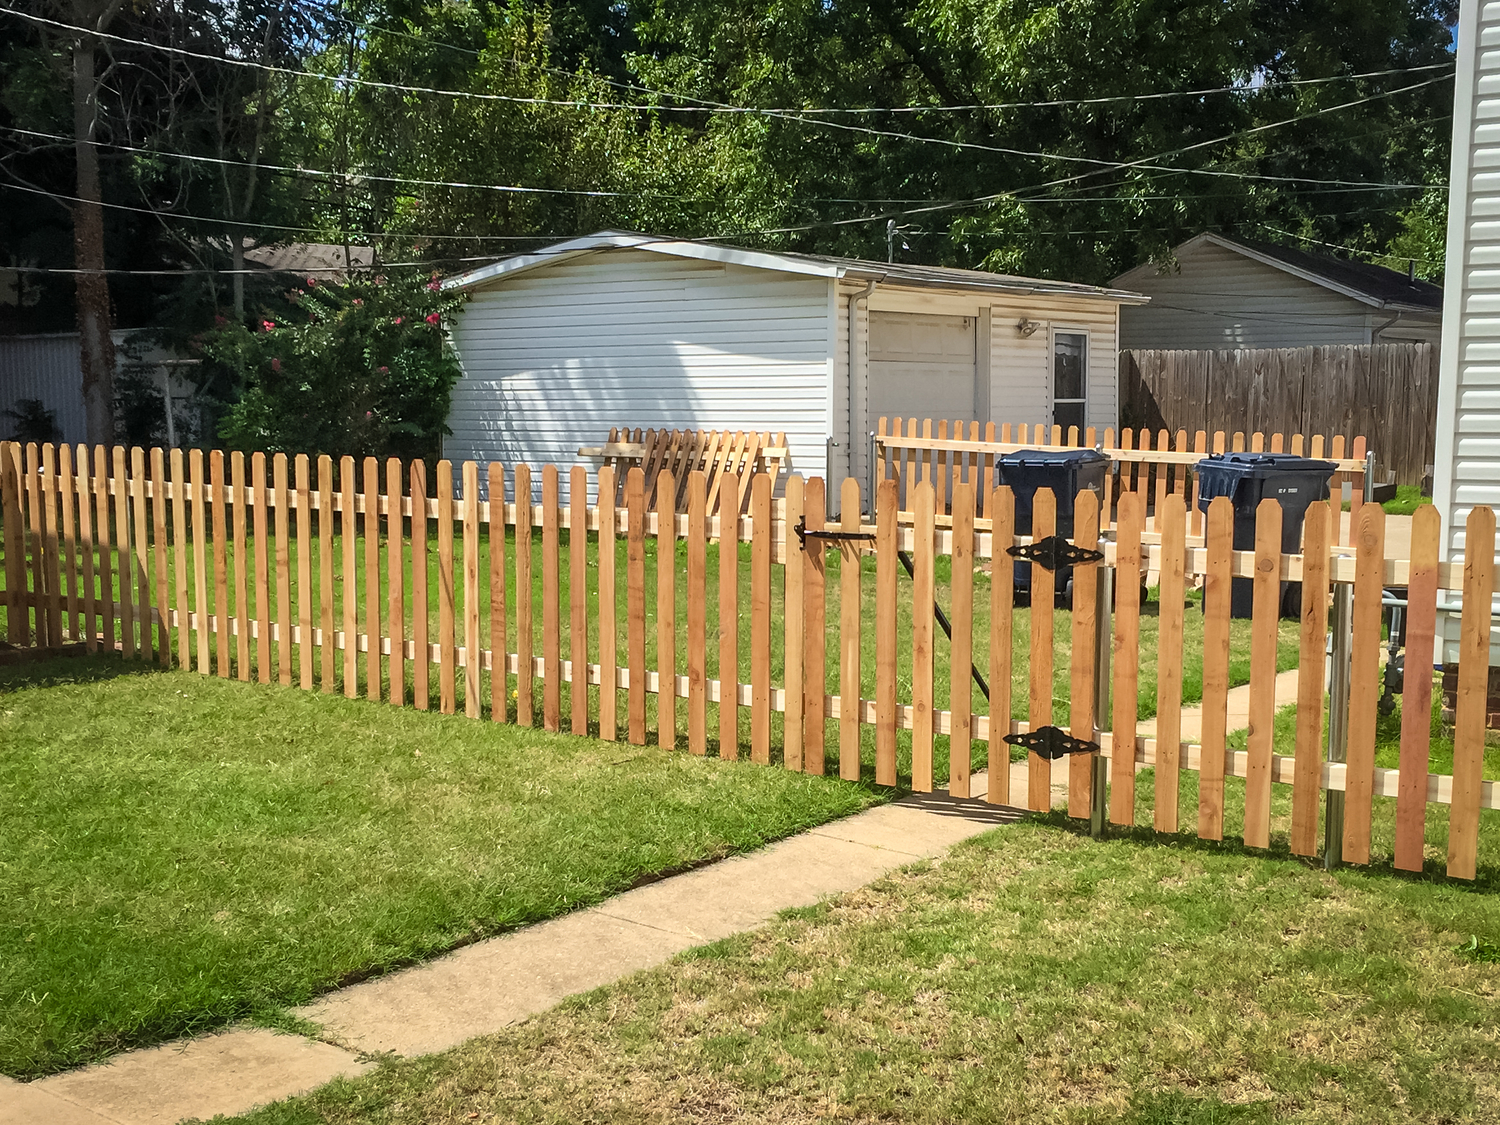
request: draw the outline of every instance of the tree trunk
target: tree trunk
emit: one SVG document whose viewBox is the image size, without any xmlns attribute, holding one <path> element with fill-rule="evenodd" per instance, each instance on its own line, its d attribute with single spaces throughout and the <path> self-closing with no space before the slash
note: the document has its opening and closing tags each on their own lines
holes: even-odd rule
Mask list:
<svg viewBox="0 0 1500 1125">
<path fill-rule="evenodd" d="M 245 238 L 236 232 L 231 237 L 233 310 L 236 322 L 243 322 L 245 311 Z"/>
<path fill-rule="evenodd" d="M 97 148 L 94 144 L 98 113 L 94 41 L 80 38 L 73 44 L 73 100 L 78 201 L 74 205 L 74 247 L 76 275 L 76 311 L 80 340 L 80 364 L 88 443 L 109 445 L 115 442 L 114 387 L 115 351 L 111 335 L 111 312 L 105 265 L 102 196 Z"/>
</svg>

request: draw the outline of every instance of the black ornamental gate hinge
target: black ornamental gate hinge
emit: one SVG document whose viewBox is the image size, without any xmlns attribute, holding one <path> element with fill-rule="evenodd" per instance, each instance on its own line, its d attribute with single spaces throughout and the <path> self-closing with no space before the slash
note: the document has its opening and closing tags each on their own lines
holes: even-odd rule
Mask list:
<svg viewBox="0 0 1500 1125">
<path fill-rule="evenodd" d="M 1061 568 L 1104 561 L 1103 551 L 1077 546 L 1062 536 L 1052 535 L 1028 544 L 1015 545 L 1007 548 L 1008 553 L 1015 558 L 1035 563 L 1050 571 L 1056 571 Z"/>
</svg>

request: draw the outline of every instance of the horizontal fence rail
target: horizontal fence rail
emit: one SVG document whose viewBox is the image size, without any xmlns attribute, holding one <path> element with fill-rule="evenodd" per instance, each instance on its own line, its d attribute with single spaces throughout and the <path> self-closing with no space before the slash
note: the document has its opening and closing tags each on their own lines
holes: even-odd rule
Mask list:
<svg viewBox="0 0 1500 1125">
<path fill-rule="evenodd" d="M 1147 528 L 1154 531 L 1162 498 L 1173 493 L 1188 498 L 1191 535 L 1202 535 L 1202 515 L 1197 505 L 1196 463 L 1212 453 L 1239 452 L 1283 453 L 1331 460 L 1338 465 L 1330 486 L 1340 496 L 1346 483 L 1351 486 L 1350 508 L 1355 512 L 1363 501 L 1365 480 L 1369 467 L 1366 438 L 1276 433 L 1214 432 L 1124 430 L 1086 428 L 1004 423 L 1000 424 L 911 418 L 905 420 L 880 417 L 873 440 L 875 480 L 896 479 L 902 510 L 909 510 L 909 490 L 914 482 L 924 481 L 933 484 L 940 521 L 948 516 L 948 499 L 959 482 L 969 483 L 978 491 L 981 515 L 989 489 L 998 484 L 997 459 L 1006 454 L 1039 449 L 1099 449 L 1110 461 L 1104 484 L 1102 526 L 1107 530 L 1114 527 L 1114 499 L 1124 492 L 1136 491 L 1147 497 Z"/>
<path fill-rule="evenodd" d="M 11 644 L 113 651 L 208 675 L 322 691 L 614 739 L 737 758 L 929 791 L 944 784 L 955 798 L 972 794 L 971 766 L 987 770 L 985 800 L 1046 810 L 1052 804 L 1052 763 L 1030 748 L 1012 786 L 1012 736 L 1055 725 L 1097 748 L 1109 771 L 1107 817 L 1116 824 L 1137 824 L 1136 769 L 1154 767 L 1149 822 L 1168 832 L 1193 813 L 1200 838 L 1224 838 L 1226 778 L 1243 779 L 1245 844 L 1270 845 L 1272 785 L 1291 787 L 1290 850 L 1316 855 L 1321 793 L 1344 792 L 1343 858 L 1369 862 L 1374 797 L 1396 798 L 1395 865 L 1422 868 L 1428 805 L 1447 806 L 1448 873 L 1473 879 L 1482 811 L 1500 808 L 1500 789 L 1484 777 L 1485 702 L 1495 523 L 1488 508 L 1470 513 L 1463 564 L 1438 564 L 1438 514 L 1429 505 L 1414 516 L 1412 559 L 1385 559 L 1383 510 L 1368 503 L 1357 512 L 1349 545 L 1335 542 L 1336 510 L 1326 501 L 1309 508 L 1302 552 L 1282 552 L 1280 507 L 1262 503 L 1254 549 L 1234 550 L 1231 502 L 1215 499 L 1195 540 L 1184 492 L 1123 487 L 1105 504 L 1090 490 L 1073 499 L 1073 545 L 1103 554 L 1065 574 L 1030 565 L 1029 603 L 1013 595 L 1011 548 L 1047 540 L 1058 526 L 1059 498 L 1036 493 L 1031 536 L 1017 535 L 1012 491 L 950 479 L 942 525 L 934 480 L 910 479 L 905 512 L 895 477 L 882 478 L 867 509 L 857 480 L 841 483 L 839 523 L 826 524 L 825 481 L 791 476 L 774 499 L 769 474 L 724 478 L 724 489 L 748 488 L 746 510 L 709 511 L 706 473 L 661 474 L 651 490 L 642 469 L 600 468 L 593 507 L 585 467 L 569 469 L 570 501 L 561 505 L 558 467 L 542 466 L 537 505 L 529 466 L 435 464 L 364 459 L 0 443 L 6 635 Z M 1439 590 L 1462 591 L 1464 611 L 1452 774 L 1430 771 L 1431 668 Z M 1399 768 L 1376 766 L 1382 587 L 1408 587 L 1406 691 Z M 1283 581 L 1302 583 L 1295 752 L 1278 754 L 1273 735 Z M 1340 598 L 1348 600 L 1351 660 L 1346 749 L 1330 754 L 1324 740 L 1326 638 Z M 1232 649 L 1247 647 L 1250 736 L 1234 748 L 1226 730 Z M 1202 733 L 1181 738 L 1185 635 L 1201 636 Z M 1154 669 L 1140 659 L 1145 624 L 1138 575 L 1160 574 Z M 1090 753 L 1075 754 L 1068 765 L 1068 813 L 1091 815 Z M 1254 586 L 1249 623 L 1231 622 L 1230 589 L 1237 578 Z M 1142 732 L 1136 700 L 1154 684 L 1157 728 Z M 1196 810 L 1179 810 L 1183 775 L 1196 774 Z"/>
</svg>

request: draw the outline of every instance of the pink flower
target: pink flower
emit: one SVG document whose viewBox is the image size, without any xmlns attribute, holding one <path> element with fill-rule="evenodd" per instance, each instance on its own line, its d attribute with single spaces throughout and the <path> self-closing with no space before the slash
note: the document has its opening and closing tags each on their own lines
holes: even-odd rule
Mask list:
<svg viewBox="0 0 1500 1125">
<path fill-rule="evenodd" d="M 435 325 L 439 323 L 441 318 L 439 312 L 432 312 L 425 319 L 428 324 Z"/>
<path fill-rule="evenodd" d="M 369 419 L 373 418 L 373 411 L 367 411 L 365 415 L 366 418 Z"/>
<path fill-rule="evenodd" d="M 267 319 L 268 320 L 262 320 L 261 324 L 263 331 L 269 332 L 276 328 L 275 322 Z"/>
<path fill-rule="evenodd" d="M 388 366 L 381 365 L 378 369 L 379 373 L 384 374 L 388 374 L 389 370 Z"/>
<path fill-rule="evenodd" d="M 441 290 L 442 286 L 440 281 L 434 279 L 427 284 L 426 287 L 429 291 L 437 292 Z"/>
<path fill-rule="evenodd" d="M 356 306 L 362 306 L 364 302 L 361 298 L 353 298 L 352 304 Z"/>
<path fill-rule="evenodd" d="M 317 286 L 318 282 L 316 278 L 309 276 L 306 282 L 308 288 L 312 288 Z"/>
<path fill-rule="evenodd" d="M 404 318 L 402 317 L 398 316 L 393 319 L 393 324 L 398 325 L 402 325 Z"/>
<path fill-rule="evenodd" d="M 280 373 L 282 368 L 280 358 L 273 358 L 271 362 L 271 367 L 273 372 Z"/>
</svg>

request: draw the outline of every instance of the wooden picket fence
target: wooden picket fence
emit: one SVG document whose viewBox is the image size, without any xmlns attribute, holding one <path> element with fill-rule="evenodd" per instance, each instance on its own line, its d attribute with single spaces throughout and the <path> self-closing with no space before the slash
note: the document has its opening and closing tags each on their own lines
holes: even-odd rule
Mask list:
<svg viewBox="0 0 1500 1125">
<path fill-rule="evenodd" d="M 949 525 L 938 525 L 934 482 L 912 483 L 910 519 L 901 516 L 895 479 L 881 480 L 866 524 L 857 480 L 842 482 L 840 524 L 824 527 L 824 481 L 790 476 L 783 499 L 773 499 L 768 474 L 752 475 L 748 511 L 709 515 L 705 474 L 689 473 L 684 511 L 668 473 L 648 508 L 644 472 L 632 468 L 617 508 L 612 467 L 600 469 L 603 505 L 588 506 L 587 470 L 571 468 L 569 505 L 559 506 L 559 468 L 541 468 L 541 504 L 534 504 L 530 467 L 437 463 L 431 495 L 423 463 L 299 457 L 0 444 L 7 640 L 17 645 L 74 643 L 200 672 L 427 707 L 470 715 L 532 725 L 538 685 L 542 727 L 644 744 L 653 694 L 658 744 L 720 755 L 822 774 L 830 754 L 841 778 L 898 784 L 898 735 L 909 749 L 908 784 L 918 792 L 937 788 L 935 746 L 946 737 L 949 794 L 971 797 L 971 765 L 983 752 L 988 802 L 1050 808 L 1053 764 L 1031 748 L 1022 783 L 1011 789 L 1011 736 L 1053 725 L 1055 574 L 1033 563 L 1029 608 L 1013 604 L 1008 548 L 1047 539 L 1056 528 L 1056 498 L 1037 492 L 1032 537 L 1017 537 L 1011 490 L 995 486 L 983 501 L 965 479 L 948 494 Z M 1369 862 L 1375 797 L 1395 797 L 1395 866 L 1422 869 L 1428 804 L 1448 805 L 1447 872 L 1474 878 L 1482 810 L 1500 809 L 1500 791 L 1483 777 L 1490 602 L 1494 584 L 1495 515 L 1485 507 L 1470 513 L 1464 563 L 1438 564 L 1438 514 L 1429 506 L 1415 516 L 1411 560 L 1385 560 L 1383 510 L 1364 505 L 1349 548 L 1333 543 L 1334 509 L 1322 502 L 1308 510 L 1303 554 L 1282 554 L 1279 506 L 1260 506 L 1255 550 L 1233 551 L 1230 501 L 1214 500 L 1200 545 L 1189 535 L 1186 499 L 1179 491 L 1156 497 L 1157 532 L 1146 532 L 1147 496 L 1136 490 L 1116 495 L 1114 533 L 1102 537 L 1100 499 L 1086 490 L 1076 498 L 1073 544 L 1104 555 L 1074 570 L 1067 734 L 1096 744 L 1109 769 L 1107 816 L 1115 825 L 1137 824 L 1135 770 L 1155 766 L 1151 821 L 1160 831 L 1178 830 L 1181 772 L 1197 771 L 1197 835 L 1224 837 L 1226 777 L 1243 778 L 1245 844 L 1269 846 L 1273 783 L 1291 786 L 1290 850 L 1315 855 L 1322 793 L 1343 792 L 1343 859 Z M 1398 769 L 1375 767 L 1382 586 L 1408 586 L 1407 684 Z M 1432 774 L 1428 760 L 1437 592 L 1461 589 L 1464 605 L 1453 773 Z M 1277 755 L 1272 738 L 1281 581 L 1303 582 L 1296 752 Z M 1346 756 L 1324 752 L 1324 657 L 1331 596 L 1352 602 Z M 1249 742 L 1242 752 L 1229 748 L 1230 584 L 1252 578 Z M 1204 585 L 1202 737 L 1180 739 L 1185 591 Z M 1157 668 L 1140 667 L 1142 562 L 1161 575 Z M 938 557 L 951 557 L 949 683 L 934 678 Z M 1094 753 L 1069 755 L 1067 813 L 1089 816 Z M 1154 674 L 1158 701 L 1156 736 L 1143 737 L 1136 719 L 1140 686 Z M 988 706 L 977 706 L 965 669 L 987 665 Z M 1029 614 L 1029 647 L 1022 658 L 1013 649 L 1020 614 Z M 740 595 L 741 544 L 749 543 L 749 601 Z M 655 611 L 656 668 L 647 667 L 649 603 Z M 911 553 L 912 581 L 898 581 L 898 551 Z M 623 536 L 624 606 L 618 604 L 617 548 Z M 865 612 L 873 612 L 873 654 L 861 642 Z M 718 596 L 707 587 L 709 550 L 716 551 Z M 428 596 L 436 578 L 436 637 L 429 634 Z M 861 734 L 873 726 L 873 763 L 863 761 Z M 873 554 L 873 603 L 859 562 Z M 686 604 L 685 644 L 678 646 L 678 598 Z M 646 561 L 651 544 L 661 565 L 648 585 Z M 723 679 L 707 675 L 713 640 Z M 988 559 L 999 581 L 975 579 Z M 1025 720 L 1013 685 L 1024 676 Z M 988 638 L 973 627 L 987 610 Z M 717 637 L 707 630 L 717 600 Z"/>
<path fill-rule="evenodd" d="M 1097 448 L 1110 458 L 1111 466 L 1105 482 L 1102 517 L 1105 530 L 1114 527 L 1115 499 L 1124 492 L 1140 492 L 1148 498 L 1147 528 L 1154 532 L 1161 501 L 1169 492 L 1187 497 L 1192 536 L 1202 535 L 1202 514 L 1197 505 L 1197 479 L 1192 466 L 1211 453 L 1242 452 L 1286 453 L 1335 461 L 1339 467 L 1332 481 L 1333 491 L 1341 492 L 1343 483 L 1351 483 L 1351 509 L 1356 515 L 1363 500 L 1365 476 L 1368 468 L 1366 438 L 1276 433 L 1177 432 L 1122 429 L 1117 440 L 1114 429 L 1067 427 L 1002 423 L 984 423 L 911 418 L 905 420 L 880 417 L 875 436 L 875 480 L 896 479 L 902 510 L 909 510 L 910 485 L 920 480 L 933 483 L 939 516 L 948 515 L 948 499 L 959 482 L 968 482 L 984 498 L 997 482 L 996 459 L 1004 454 L 1036 449 Z"/>
</svg>

